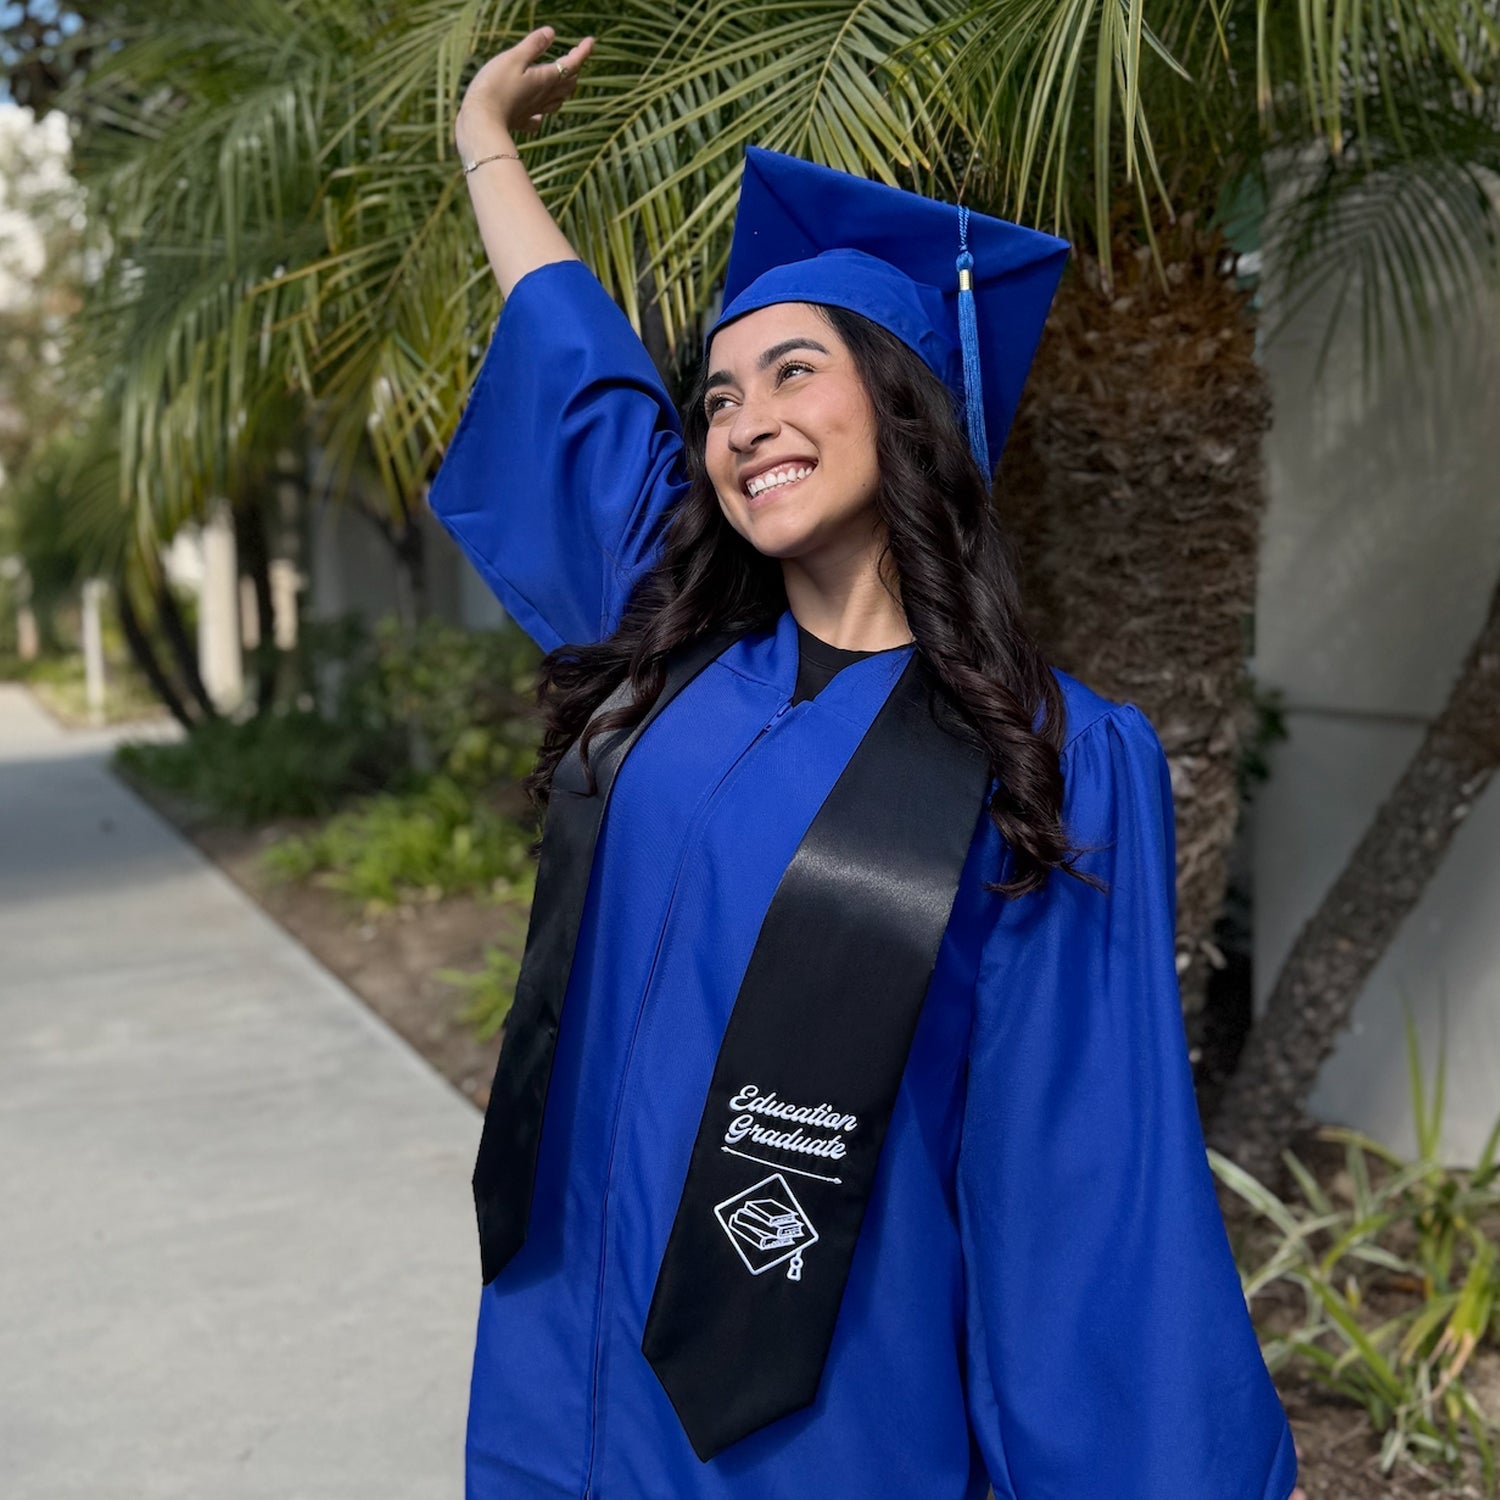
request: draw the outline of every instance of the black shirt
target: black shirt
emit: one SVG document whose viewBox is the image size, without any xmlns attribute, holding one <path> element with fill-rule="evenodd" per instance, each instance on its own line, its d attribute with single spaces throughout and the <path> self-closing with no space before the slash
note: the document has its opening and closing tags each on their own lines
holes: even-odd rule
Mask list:
<svg viewBox="0 0 1500 1500">
<path fill-rule="evenodd" d="M 795 691 L 791 700 L 793 704 L 815 697 L 842 668 L 853 662 L 881 652 L 865 650 L 854 650 L 834 647 L 813 635 L 798 622 L 799 664 Z M 884 650 L 896 650 L 902 647 L 891 647 Z"/>
</svg>

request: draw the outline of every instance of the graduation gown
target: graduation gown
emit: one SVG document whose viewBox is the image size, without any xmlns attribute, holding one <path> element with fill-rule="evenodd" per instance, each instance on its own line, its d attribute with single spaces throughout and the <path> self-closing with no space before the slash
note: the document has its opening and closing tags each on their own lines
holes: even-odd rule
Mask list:
<svg viewBox="0 0 1500 1500">
<path fill-rule="evenodd" d="M 1198 1125 L 1174 964 L 1174 831 L 1168 763 L 1148 719 L 1058 671 L 1067 706 L 1064 818 L 1075 841 L 1103 846 L 1081 862 L 1111 884 L 1109 897 L 1055 872 L 1044 892 L 1006 903 L 981 888 L 1000 868 L 1002 841 L 982 808 L 894 1106 L 816 1401 L 700 1462 L 640 1344 L 721 1040 L 758 931 L 782 871 L 915 647 L 879 652 L 845 665 L 815 697 L 794 703 L 799 633 L 789 609 L 771 628 L 738 640 L 692 680 L 644 732 L 621 766 L 599 835 L 547 1096 L 528 1239 L 480 1297 L 467 1437 L 468 1500 L 982 1500 L 991 1485 L 998 1500 L 1287 1500 L 1296 1476 L 1291 1434 L 1249 1321 Z M 543 647 L 605 638 L 659 545 L 663 516 L 685 485 L 675 408 L 628 321 L 581 261 L 533 269 L 507 299 L 429 502 L 515 620 Z"/>
</svg>

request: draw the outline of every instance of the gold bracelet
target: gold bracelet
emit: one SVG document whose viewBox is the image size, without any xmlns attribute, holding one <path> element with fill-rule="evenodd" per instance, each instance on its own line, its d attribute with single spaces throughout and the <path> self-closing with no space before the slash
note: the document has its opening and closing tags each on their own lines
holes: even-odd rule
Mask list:
<svg viewBox="0 0 1500 1500">
<path fill-rule="evenodd" d="M 495 153 L 491 155 L 480 158 L 470 163 L 464 164 L 462 170 L 465 175 L 470 173 L 483 163 L 497 159 L 512 159 L 520 161 L 521 157 L 515 153 Z"/>
</svg>

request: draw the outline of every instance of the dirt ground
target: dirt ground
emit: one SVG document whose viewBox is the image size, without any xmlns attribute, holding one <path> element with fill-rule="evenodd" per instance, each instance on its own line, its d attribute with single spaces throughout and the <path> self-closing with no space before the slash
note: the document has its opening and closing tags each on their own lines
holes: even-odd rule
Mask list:
<svg viewBox="0 0 1500 1500">
<path fill-rule="evenodd" d="M 290 824 L 252 832 L 215 825 L 150 788 L 135 787 L 268 912 L 435 1067 L 482 1110 L 499 1048 L 499 1038 L 481 1043 L 461 1016 L 467 997 L 436 975 L 441 968 L 479 969 L 485 945 L 509 939 L 518 954 L 524 934 L 514 913 L 487 902 L 459 897 L 367 916 L 341 895 L 315 886 L 274 884 L 259 869 L 259 855 L 281 832 L 296 831 Z M 1410 1500 L 1446 1494 L 1457 1500 L 1489 1500 L 1479 1483 L 1477 1463 L 1463 1482 L 1404 1463 L 1389 1477 L 1379 1473 L 1380 1440 L 1371 1432 L 1363 1410 L 1302 1376 L 1282 1374 L 1276 1382 L 1300 1450 L 1301 1483 L 1307 1500 Z M 1482 1406 L 1500 1423 L 1500 1353 L 1485 1350 L 1472 1361 L 1470 1385 Z M 1342 1152 L 1308 1136 L 1293 1146 L 1326 1188 L 1342 1170 Z M 1207 1496 L 1162 1496 L 1160 1500 L 1215 1500 Z M 1235 1204 L 1225 1201 L 1226 1214 L 1234 1215 Z"/>
<path fill-rule="evenodd" d="M 1478 1462 L 1471 1462 L 1467 1478 L 1451 1482 L 1442 1471 L 1423 1471 L 1406 1463 L 1388 1477 L 1379 1471 L 1379 1439 L 1373 1435 L 1362 1409 L 1302 1378 L 1278 1378 L 1277 1385 L 1301 1452 L 1300 1481 L 1308 1500 L 1365 1500 L 1369 1497 L 1394 1497 L 1398 1500 L 1444 1495 L 1463 1500 L 1482 1500 L 1486 1493 L 1480 1483 Z M 1484 1350 L 1470 1363 L 1468 1384 L 1480 1405 L 1496 1420 L 1500 1420 L 1500 1354 Z"/>
</svg>

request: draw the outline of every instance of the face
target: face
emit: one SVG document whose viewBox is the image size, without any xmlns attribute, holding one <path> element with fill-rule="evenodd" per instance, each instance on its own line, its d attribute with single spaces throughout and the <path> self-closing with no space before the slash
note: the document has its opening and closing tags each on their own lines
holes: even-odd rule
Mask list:
<svg viewBox="0 0 1500 1500">
<path fill-rule="evenodd" d="M 764 555 L 786 559 L 802 559 L 869 547 L 876 518 L 874 503 L 878 478 L 874 412 L 849 350 L 820 312 L 807 303 L 779 303 L 747 313 L 717 332 L 711 344 L 705 406 L 707 421 L 705 463 L 727 521 Z"/>
</svg>

